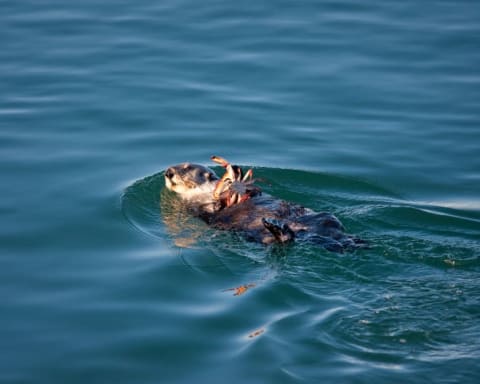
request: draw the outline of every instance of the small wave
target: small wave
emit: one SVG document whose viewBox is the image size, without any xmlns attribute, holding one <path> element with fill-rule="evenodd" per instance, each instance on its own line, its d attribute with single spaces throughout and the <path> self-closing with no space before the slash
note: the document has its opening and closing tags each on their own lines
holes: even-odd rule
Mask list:
<svg viewBox="0 0 480 384">
<path fill-rule="evenodd" d="M 461 209 L 465 206 L 471 208 L 480 205 L 478 201 L 413 201 L 403 200 L 393 193 L 371 183 L 344 176 L 292 170 L 288 169 L 254 168 L 255 176 L 263 180 L 262 187 L 269 194 L 304 205 L 317 211 L 330 211 L 337 215 L 351 232 L 364 234 L 375 242 L 380 243 L 386 253 L 390 254 L 412 249 L 412 245 L 416 244 L 418 253 L 428 254 L 442 252 L 438 257 L 460 259 L 471 260 L 478 256 L 474 249 L 478 239 L 480 218 L 476 211 Z M 246 243 L 234 235 L 210 230 L 202 221 L 192 217 L 179 200 L 171 193 L 164 188 L 163 171 L 136 181 L 125 189 L 122 198 L 122 211 L 127 220 L 138 230 L 148 235 L 172 242 L 179 247 L 210 246 L 230 252 L 249 255 L 253 259 L 259 261 L 258 255 L 263 248 Z M 214 168 L 220 173 L 222 168 Z"/>
<path fill-rule="evenodd" d="M 475 211 L 480 211 L 480 200 L 470 199 L 461 199 L 457 200 L 441 200 L 435 201 L 435 200 L 423 202 L 419 202 L 419 204 L 436 207 L 448 208 L 460 210 Z"/>
</svg>

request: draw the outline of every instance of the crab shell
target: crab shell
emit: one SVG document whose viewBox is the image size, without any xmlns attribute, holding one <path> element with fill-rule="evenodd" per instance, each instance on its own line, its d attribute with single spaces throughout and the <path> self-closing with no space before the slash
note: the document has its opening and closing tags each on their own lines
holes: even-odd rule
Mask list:
<svg viewBox="0 0 480 384">
<path fill-rule="evenodd" d="M 253 178 L 253 170 L 249 169 L 244 175 L 242 170 L 239 166 L 233 165 L 226 160 L 218 156 L 212 156 L 211 159 L 225 168 L 226 172 L 218 182 L 213 193 L 214 198 L 217 200 L 224 201 L 226 206 L 229 207 L 247 200 L 254 194 L 259 192 L 258 188 L 247 188 L 252 185 L 254 181 Z"/>
</svg>

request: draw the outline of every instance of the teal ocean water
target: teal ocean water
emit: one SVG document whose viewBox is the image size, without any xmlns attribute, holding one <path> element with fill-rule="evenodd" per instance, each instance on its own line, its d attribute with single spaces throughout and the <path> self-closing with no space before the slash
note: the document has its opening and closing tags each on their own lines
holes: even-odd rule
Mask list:
<svg viewBox="0 0 480 384">
<path fill-rule="evenodd" d="M 171 0 L 110 1 L 0 0 L 0 190 L 0 383 L 476 383 L 480 381 L 480 3 L 473 1 L 269 1 L 245 2 Z M 231 233 L 216 232 L 195 219 L 169 209 L 162 171 L 169 165 L 187 161 L 209 165 L 213 154 L 253 168 L 268 193 L 339 217 L 349 231 L 369 241 L 372 248 L 338 255 L 306 243 L 273 248 L 249 243 Z"/>
</svg>

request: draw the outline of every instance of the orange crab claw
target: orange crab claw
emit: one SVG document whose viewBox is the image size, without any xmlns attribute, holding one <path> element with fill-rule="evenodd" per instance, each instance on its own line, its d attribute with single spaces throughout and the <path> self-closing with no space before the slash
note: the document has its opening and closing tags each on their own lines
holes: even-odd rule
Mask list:
<svg viewBox="0 0 480 384">
<path fill-rule="evenodd" d="M 214 155 L 210 157 L 211 160 L 225 168 L 226 168 L 229 173 L 236 178 L 241 178 L 242 176 L 242 171 L 240 167 L 239 166 L 230 164 L 229 162 L 222 157 Z"/>
<path fill-rule="evenodd" d="M 227 160 L 219 156 L 217 156 L 213 155 L 212 157 L 211 155 L 211 160 L 219 164 L 225 168 L 233 180 L 241 180 L 242 178 L 242 172 L 241 168 L 235 165 L 230 164 Z"/>
<path fill-rule="evenodd" d="M 226 167 L 231 164 L 228 161 L 221 157 L 213 155 L 212 157 L 211 155 L 211 160 L 217 163 L 226 168 Z"/>
</svg>

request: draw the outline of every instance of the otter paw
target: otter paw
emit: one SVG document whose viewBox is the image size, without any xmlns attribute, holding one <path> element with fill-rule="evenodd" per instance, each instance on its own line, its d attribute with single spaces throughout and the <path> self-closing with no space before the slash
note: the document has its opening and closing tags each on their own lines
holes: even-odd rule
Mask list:
<svg viewBox="0 0 480 384">
<path fill-rule="evenodd" d="M 274 237 L 278 242 L 284 243 L 294 240 L 295 234 L 291 228 L 287 224 L 276 219 L 266 218 L 262 218 L 262 222 L 265 228 L 269 230 L 269 231 Z"/>
</svg>

